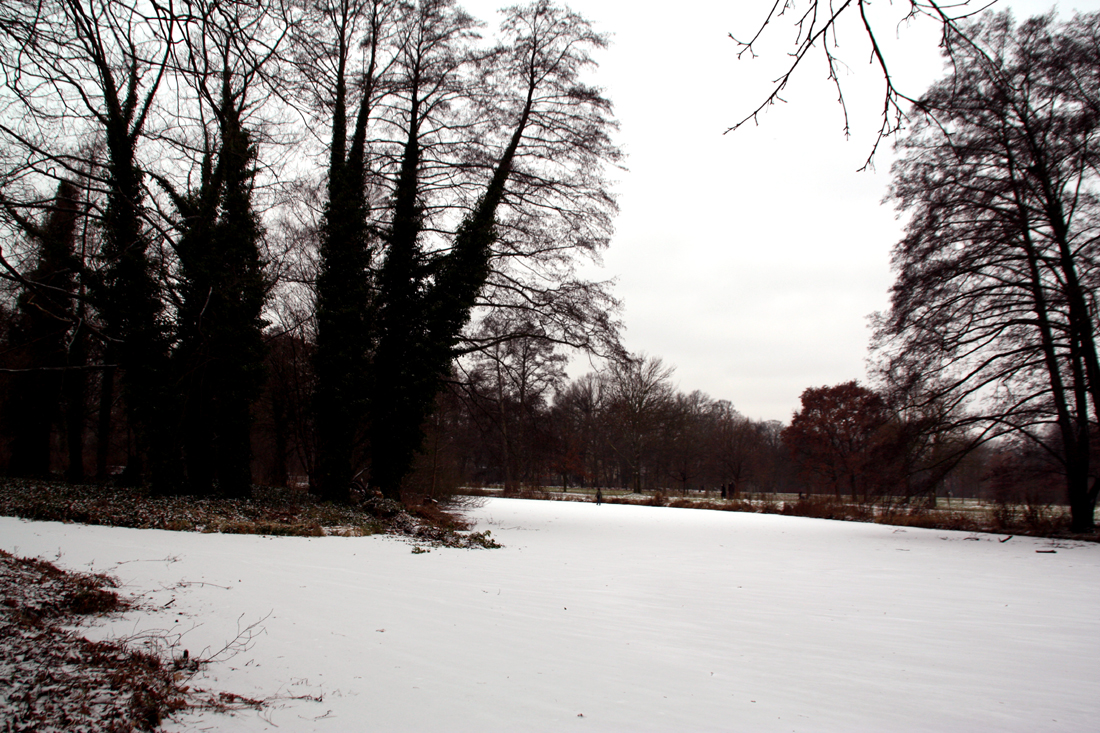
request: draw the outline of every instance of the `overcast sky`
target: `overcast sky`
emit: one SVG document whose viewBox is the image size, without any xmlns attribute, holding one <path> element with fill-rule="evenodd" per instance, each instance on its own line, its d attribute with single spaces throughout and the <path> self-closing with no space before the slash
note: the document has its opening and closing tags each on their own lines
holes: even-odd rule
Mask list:
<svg viewBox="0 0 1100 733">
<path fill-rule="evenodd" d="M 614 36 L 594 79 L 612 99 L 622 128 L 619 140 L 628 157 L 615 185 L 621 209 L 612 243 L 595 277 L 618 279 L 615 292 L 623 302 L 627 349 L 657 356 L 676 368 L 675 381 L 684 392 L 698 389 L 728 401 L 749 418 L 789 420 L 803 389 L 864 378 L 869 332 L 867 316 L 887 307 L 890 250 L 902 233 L 893 207 L 881 204 L 888 188 L 892 150 L 885 144 L 875 158 L 875 171 L 858 172 L 872 148 L 882 106 L 882 78 L 868 62 L 869 46 L 857 25 L 842 26 L 840 53 L 849 66 L 842 79 L 851 125 L 851 137 L 844 137 L 844 119 L 820 56 L 810 57 L 783 96 L 787 100 L 738 132 L 722 133 L 763 101 L 793 46 L 794 27 L 783 19 L 768 33 L 756 59 L 739 59 L 729 35 L 751 37 L 771 5 L 771 0 L 686 0 L 676 3 L 625 3 L 620 0 L 573 0 L 568 4 Z M 931 21 L 896 27 L 905 1 L 875 3 L 876 19 L 900 88 L 914 98 L 943 73 L 936 27 Z M 999 0 L 994 9 L 1011 8 L 1018 20 L 1050 10 L 1052 3 L 1033 0 Z M 1058 4 L 1061 17 L 1100 9 L 1100 0 L 1072 0 Z M 496 2 L 463 2 L 470 11 L 494 25 Z"/>
</svg>

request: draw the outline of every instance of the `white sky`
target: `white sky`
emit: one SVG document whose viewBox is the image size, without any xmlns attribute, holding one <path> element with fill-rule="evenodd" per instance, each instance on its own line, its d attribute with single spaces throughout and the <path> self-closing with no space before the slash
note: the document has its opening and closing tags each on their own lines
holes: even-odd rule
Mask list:
<svg viewBox="0 0 1100 733">
<path fill-rule="evenodd" d="M 863 378 L 869 335 L 867 315 L 887 307 L 890 250 L 902 233 L 892 206 L 880 204 L 888 188 L 892 153 L 887 143 L 876 156 L 876 171 L 857 172 L 871 150 L 882 106 L 882 79 L 869 63 L 869 47 L 853 15 L 841 30 L 841 55 L 850 66 L 843 81 L 853 134 L 845 140 L 842 113 L 819 54 L 809 59 L 783 96 L 788 102 L 761 115 L 760 123 L 723 136 L 723 132 L 762 102 L 793 47 L 794 27 L 784 18 L 766 35 L 759 58 L 736 60 L 736 46 L 726 34 L 750 38 L 771 5 L 771 0 L 688 0 L 674 5 L 613 0 L 572 0 L 568 4 L 614 36 L 611 48 L 600 55 L 596 81 L 615 103 L 628 170 L 619 173 L 616 187 L 621 210 L 603 269 L 592 276 L 619 280 L 615 292 L 625 303 L 626 345 L 631 351 L 651 354 L 676 367 L 675 379 L 683 392 L 699 389 L 734 406 L 749 418 L 789 420 L 803 389 Z M 927 21 L 894 30 L 908 2 L 876 3 L 877 25 L 901 89 L 914 98 L 942 73 L 937 26 Z M 1019 20 L 1051 9 L 1048 0 L 999 0 L 994 9 L 1011 8 Z M 474 14 L 495 26 L 497 1 L 477 0 L 462 3 Z M 1072 0 L 1058 4 L 1061 17 L 1100 9 L 1100 0 Z"/>
</svg>

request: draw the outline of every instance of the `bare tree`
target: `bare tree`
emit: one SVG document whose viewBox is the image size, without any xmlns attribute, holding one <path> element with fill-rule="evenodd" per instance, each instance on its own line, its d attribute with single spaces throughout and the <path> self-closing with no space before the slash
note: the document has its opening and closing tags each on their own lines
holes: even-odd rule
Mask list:
<svg viewBox="0 0 1100 733">
<path fill-rule="evenodd" d="M 606 431 L 608 427 L 605 418 L 609 388 L 607 380 L 600 374 L 593 372 L 585 375 L 559 389 L 553 400 L 553 422 L 556 454 L 553 461 L 556 473 L 562 477 L 562 484 L 567 486 L 570 476 L 582 485 L 610 485 L 609 470 L 611 462 L 606 455 L 608 445 Z"/>
<path fill-rule="evenodd" d="M 709 443 L 711 471 L 717 483 L 722 484 L 728 498 L 734 498 L 758 468 L 761 437 L 759 427 L 749 419 L 737 412 L 728 401 L 718 400 L 711 407 L 712 430 Z"/>
<path fill-rule="evenodd" d="M 524 338 L 493 339 L 490 332 L 484 336 L 495 344 L 472 355 L 472 369 L 480 372 L 490 419 L 499 438 L 502 480 L 506 491 L 515 490 L 519 481 L 538 479 L 540 459 L 546 452 L 547 408 L 551 394 L 564 379 L 565 355 L 556 352 L 552 342 L 539 336 L 536 329 L 528 327 L 533 334 Z M 484 331 L 491 331 L 495 324 L 491 319 L 482 324 Z"/>
<path fill-rule="evenodd" d="M 826 67 L 829 81 L 835 86 L 844 119 L 844 133 L 848 135 L 849 121 L 840 71 L 847 67 L 839 52 L 838 28 L 844 20 L 856 15 L 858 24 L 871 46 L 870 59 L 878 68 L 883 85 L 881 122 L 875 142 L 864 166 L 870 166 L 880 143 L 886 138 L 900 131 L 908 117 L 908 106 L 916 101 L 896 85 L 891 63 L 881 41 L 883 31 L 872 20 L 869 13 L 870 0 L 844 0 L 826 3 L 819 0 L 809 0 L 801 7 L 793 0 L 774 0 L 764 19 L 747 41 L 730 34 L 738 49 L 737 58 L 756 56 L 756 48 L 761 39 L 783 21 L 789 19 L 795 33 L 786 68 L 777 78 L 770 93 L 753 110 L 726 131 L 731 132 L 750 122 L 758 122 L 761 114 L 774 104 L 783 101 L 782 94 L 795 74 L 815 52 L 819 53 Z M 960 30 L 962 22 L 988 7 L 991 2 L 972 3 L 968 0 L 950 0 L 944 3 L 933 0 L 908 0 L 903 4 L 908 9 L 899 26 L 921 18 L 928 18 L 942 25 L 943 37 L 966 38 Z"/>
<path fill-rule="evenodd" d="M 670 379 L 674 369 L 665 366 L 659 358 L 643 355 L 612 364 L 608 376 L 608 416 L 612 430 L 608 436 L 609 442 L 624 467 L 623 484 L 637 492 L 642 491 L 646 474 L 656 473 L 650 460 L 657 451 L 674 394 Z"/>
<path fill-rule="evenodd" d="M 668 457 L 668 471 L 670 478 L 680 483 L 682 496 L 694 485 L 699 486 L 707 477 L 708 438 L 713 432 L 714 426 L 711 420 L 713 401 L 705 394 L 697 390 L 688 394 L 676 393 L 668 407 L 669 416 L 665 425 L 664 450 Z"/>
<path fill-rule="evenodd" d="M 1083 51 L 1076 39 L 1096 34 L 1100 15 L 1077 16 L 1065 26 L 1055 26 L 1050 16 L 1035 18 L 1016 28 L 1009 15 L 990 15 L 948 36 L 946 51 L 954 60 L 954 73 L 932 87 L 916 107 L 923 115 L 901 144 L 893 194 L 901 209 L 912 213 L 905 239 L 895 248 L 894 261 L 898 276 L 889 313 L 879 323 L 879 352 L 893 383 L 922 386 L 924 404 L 935 402 L 978 431 L 975 442 L 1012 432 L 1042 446 L 1063 465 L 1075 530 L 1091 529 L 1098 487 L 1091 464 L 1092 437 L 1100 403 L 1100 367 L 1096 350 L 1097 224 L 1100 219 L 1097 196 L 1098 86 L 1093 55 Z"/>
</svg>

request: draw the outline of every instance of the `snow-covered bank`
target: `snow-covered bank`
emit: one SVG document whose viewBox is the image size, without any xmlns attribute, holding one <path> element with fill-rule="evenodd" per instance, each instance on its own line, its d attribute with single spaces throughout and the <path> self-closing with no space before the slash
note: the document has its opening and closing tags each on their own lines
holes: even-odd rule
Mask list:
<svg viewBox="0 0 1100 733">
<path fill-rule="evenodd" d="M 788 517 L 493 498 L 473 514 L 506 547 L 495 550 L 438 549 L 415 555 L 409 543 L 383 537 L 313 538 L 213 535 L 28 522 L 0 517 L 0 549 L 55 559 L 64 567 L 111 572 L 158 610 L 129 615 L 101 631 L 121 636 L 151 628 L 188 630 L 181 644 L 194 654 L 222 647 L 241 627 L 265 618 L 251 648 L 209 668 L 199 685 L 272 701 L 266 711 L 184 717 L 167 730 L 394 731 L 515 731 L 534 730 L 665 731 L 1092 730 L 1100 717 L 1094 681 L 1100 677 L 1100 546 L 925 530 Z"/>
</svg>

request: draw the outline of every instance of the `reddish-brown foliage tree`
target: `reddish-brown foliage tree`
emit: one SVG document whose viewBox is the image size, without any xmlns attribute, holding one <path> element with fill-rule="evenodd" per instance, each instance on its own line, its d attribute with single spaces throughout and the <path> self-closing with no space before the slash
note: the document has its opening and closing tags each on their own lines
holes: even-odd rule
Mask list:
<svg viewBox="0 0 1100 733">
<path fill-rule="evenodd" d="M 881 435 L 889 419 L 886 403 L 878 393 L 852 381 L 829 387 L 808 388 L 801 394 L 801 409 L 793 416 L 791 425 L 783 431 L 782 437 L 803 475 L 811 484 L 832 489 L 839 500 L 843 488 L 847 488 L 854 502 L 861 492 L 865 500 L 879 468 L 877 460 Z"/>
</svg>

